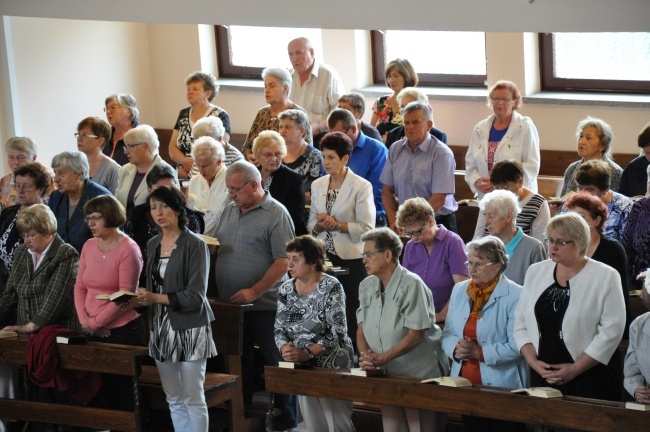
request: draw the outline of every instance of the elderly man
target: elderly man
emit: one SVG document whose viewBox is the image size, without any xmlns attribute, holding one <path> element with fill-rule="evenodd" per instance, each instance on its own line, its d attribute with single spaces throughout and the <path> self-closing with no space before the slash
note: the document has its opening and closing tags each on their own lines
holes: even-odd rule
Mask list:
<svg viewBox="0 0 650 432">
<path fill-rule="evenodd" d="M 192 137 L 195 139 L 206 136 L 210 137 L 222 144 L 225 155 L 223 161 L 226 168 L 238 160 L 244 160 L 242 153 L 235 147 L 224 140 L 225 130 L 223 123 L 220 118 L 214 116 L 210 116 L 199 119 L 192 128 Z M 193 170 L 196 170 L 195 166 L 193 166 Z"/>
<path fill-rule="evenodd" d="M 356 120 L 351 112 L 345 109 L 337 108 L 328 116 L 328 125 L 331 132 L 340 132 L 345 134 L 353 141 L 353 152 L 347 165 L 354 173 L 367 180 L 372 184 L 376 213 L 376 227 L 382 227 L 387 226 L 386 213 L 382 204 L 382 185 L 380 177 L 388 156 L 388 150 L 382 142 L 366 136 L 359 130 Z"/>
<path fill-rule="evenodd" d="M 288 260 L 285 246 L 294 236 L 294 227 L 286 208 L 264 191 L 259 170 L 249 162 L 239 161 L 232 164 L 226 171 L 226 185 L 232 202 L 224 209 L 215 232 L 220 243 L 215 271 L 219 298 L 238 304 L 253 304 L 252 311 L 246 312 L 244 321 L 243 388 L 245 404 L 252 404 L 254 377 L 253 348 L 255 344 L 259 346 L 265 365 L 275 365 L 282 359 L 275 345 L 273 332 L 277 305 L 278 286 L 287 279 Z M 273 430 L 282 430 L 294 428 L 297 422 L 297 408 L 295 396 L 279 395 L 275 397 L 276 407 L 282 411 L 274 420 Z"/>
<path fill-rule="evenodd" d="M 350 111 L 357 120 L 357 126 L 366 137 L 370 137 L 382 142 L 382 138 L 377 128 L 363 121 L 362 118 L 365 112 L 365 101 L 362 94 L 355 92 L 350 92 L 339 97 L 338 103 L 338 107 Z"/>
<path fill-rule="evenodd" d="M 455 159 L 449 147 L 430 134 L 433 123 L 431 110 L 426 102 L 415 101 L 408 104 L 404 109 L 403 120 L 405 132 L 405 138 L 393 144 L 390 149 L 388 159 L 380 177 L 383 184 L 382 191 L 382 201 L 386 211 L 389 226 L 397 232 L 401 231 L 396 225 L 396 213 L 398 206 L 408 199 L 418 197 L 426 199 L 435 211 L 437 223 L 441 224 L 451 231 L 457 232 L 455 213 L 458 207 L 454 198 L 455 186 L 454 172 L 455 168 Z"/>
<path fill-rule="evenodd" d="M 333 109 L 337 107 L 339 95 L 345 92 L 343 84 L 336 71 L 330 66 L 319 62 L 315 59 L 314 51 L 311 41 L 306 38 L 298 38 L 291 41 L 288 45 L 288 54 L 293 67 L 291 93 L 292 101 L 306 110 L 312 122 L 312 133 L 314 137 L 314 146 L 316 146 L 320 139 L 327 131 L 327 116 Z"/>
<path fill-rule="evenodd" d="M 229 195 L 225 188 L 226 167 L 222 164 L 225 152 L 221 143 L 210 137 L 205 136 L 195 140 L 192 147 L 192 157 L 200 175 L 194 176 L 190 179 L 188 190 L 188 206 L 204 214 L 205 228 L 205 233 L 211 235 L 215 230 L 222 212 L 227 204 L 231 202 Z"/>
</svg>

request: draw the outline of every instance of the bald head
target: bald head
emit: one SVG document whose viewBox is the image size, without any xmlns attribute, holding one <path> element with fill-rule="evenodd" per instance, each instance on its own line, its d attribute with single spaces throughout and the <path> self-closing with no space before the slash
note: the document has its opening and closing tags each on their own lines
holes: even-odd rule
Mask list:
<svg viewBox="0 0 650 432">
<path fill-rule="evenodd" d="M 292 40 L 288 45 L 288 52 L 291 64 L 296 72 L 300 75 L 306 75 L 310 73 L 314 63 L 314 50 L 311 41 L 306 38 L 303 37 Z"/>
</svg>

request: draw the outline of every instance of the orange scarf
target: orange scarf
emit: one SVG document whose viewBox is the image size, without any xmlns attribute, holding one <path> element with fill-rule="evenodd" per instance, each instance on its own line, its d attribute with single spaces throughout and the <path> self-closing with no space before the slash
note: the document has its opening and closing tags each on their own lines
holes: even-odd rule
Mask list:
<svg viewBox="0 0 650 432">
<path fill-rule="evenodd" d="M 467 289 L 467 294 L 473 302 L 472 309 L 470 316 L 472 318 L 477 318 L 493 292 L 499 280 L 500 276 L 499 274 L 487 284 L 479 287 L 474 281 L 470 279 Z"/>
</svg>

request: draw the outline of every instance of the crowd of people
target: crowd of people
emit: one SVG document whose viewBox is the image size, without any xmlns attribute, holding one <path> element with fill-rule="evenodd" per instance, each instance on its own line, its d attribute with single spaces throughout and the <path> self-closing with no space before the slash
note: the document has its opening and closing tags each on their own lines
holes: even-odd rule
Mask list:
<svg viewBox="0 0 650 432">
<path fill-rule="evenodd" d="M 466 245 L 457 232 L 454 157 L 444 132 L 434 126 L 433 110 L 408 59 L 389 61 L 384 74 L 392 92 L 373 103 L 371 123 L 362 121 L 366 103 L 359 93 L 346 93 L 335 69 L 316 60 L 311 41 L 301 37 L 287 44 L 293 71 L 268 67 L 262 74 L 266 104 L 256 113 L 241 153 L 230 143 L 231 125 L 227 111 L 213 104 L 219 88 L 213 75 L 196 71 L 186 79 L 188 107 L 180 111 L 169 145 L 170 164 L 161 158 L 156 130 L 139 122 L 135 96 L 117 93 L 105 99 L 106 120 L 91 116 L 77 123 L 77 150 L 56 154 L 49 168 L 37 161 L 37 145 L 27 137 L 12 138 L 5 143 L 11 172 L 0 180 L 0 321 L 4 329 L 30 335 L 52 324 L 75 330 L 96 341 L 148 346 L 161 376 L 175 430 L 208 430 L 209 418 L 202 390 L 208 359 L 217 355 L 210 324 L 214 317 L 207 298 L 252 305 L 244 320 L 243 398 L 250 405 L 256 385 L 255 346 L 266 366 L 281 361 L 306 361 L 325 368 L 383 369 L 386 373 L 416 377 L 461 376 L 476 384 L 511 388 L 553 386 L 570 395 L 620 401 L 622 384 L 639 403 L 650 403 L 648 313 L 631 322 L 628 288 L 641 288 L 650 262 L 649 199 L 650 191 L 650 124 L 640 133 L 638 144 L 643 153 L 623 169 L 612 160 L 613 129 L 603 120 L 589 117 L 579 123 L 576 136 L 579 160 L 567 166 L 561 195 L 566 195 L 562 206 L 551 206 L 536 190 L 541 161 L 539 134 L 531 118 L 519 114 L 523 99 L 514 82 L 499 81 L 489 89 L 487 103 L 493 113 L 468 132 L 465 179 L 479 201 L 480 213 L 473 240 Z M 351 402 L 276 394 L 275 431 L 295 428 L 299 409 L 309 430 L 353 431 Z M 384 431 L 445 430 L 446 414 L 382 406 Z M 467 431 L 523 430 L 525 425 L 464 416 Z M 15 392 L 15 375 L 8 365 L 0 365 L 0 394 Z M 121 290 L 135 293 L 127 303 L 115 304 L 100 297 Z M 624 368 L 616 348 L 629 331 L 630 345 Z M 326 260 L 346 271 L 335 277 L 327 274 Z M 219 248 L 209 248 L 198 233 L 218 238 Z M 117 392 L 124 384 L 118 380 L 104 384 Z M 181 191 L 178 179 L 189 179 L 187 190 Z"/>
</svg>

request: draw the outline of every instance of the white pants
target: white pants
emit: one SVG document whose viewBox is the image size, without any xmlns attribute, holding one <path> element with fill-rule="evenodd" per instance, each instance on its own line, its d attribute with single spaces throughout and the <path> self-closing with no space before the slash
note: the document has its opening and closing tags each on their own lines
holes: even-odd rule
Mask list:
<svg viewBox="0 0 650 432">
<path fill-rule="evenodd" d="M 347 432 L 354 432 L 355 430 L 351 420 L 351 416 L 353 411 L 353 402 L 340 400 L 314 397 L 298 396 L 300 410 L 308 431 Z"/>
<path fill-rule="evenodd" d="M 383 427 L 384 432 L 445 432 L 447 413 L 442 413 L 417 409 L 393 407 L 385 406 L 381 408 Z"/>
<path fill-rule="evenodd" d="M 209 427 L 209 417 L 203 389 L 205 379 L 206 359 L 201 360 L 178 362 L 156 362 L 164 392 L 169 406 L 175 432 L 207 432 Z"/>
</svg>

